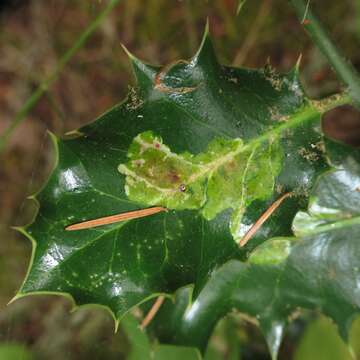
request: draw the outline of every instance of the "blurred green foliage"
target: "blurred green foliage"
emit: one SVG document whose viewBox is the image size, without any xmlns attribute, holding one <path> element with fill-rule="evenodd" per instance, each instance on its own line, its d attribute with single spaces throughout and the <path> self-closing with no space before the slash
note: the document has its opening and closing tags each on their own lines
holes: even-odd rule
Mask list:
<svg viewBox="0 0 360 360">
<path fill-rule="evenodd" d="M 17 344 L 13 343 L 7 343 L 9 344 L 3 343 L 5 344 L 0 344 L 0 360 L 30 360 L 34 359 L 31 353 L 22 345 Z"/>
<path fill-rule="evenodd" d="M 309 359 L 326 360 L 351 360 L 352 357 L 346 345 L 339 337 L 336 329 L 330 320 L 324 317 L 320 317 L 309 324 L 302 338 L 299 343 L 296 351 L 294 355 L 294 360 L 305 360 Z"/>
</svg>

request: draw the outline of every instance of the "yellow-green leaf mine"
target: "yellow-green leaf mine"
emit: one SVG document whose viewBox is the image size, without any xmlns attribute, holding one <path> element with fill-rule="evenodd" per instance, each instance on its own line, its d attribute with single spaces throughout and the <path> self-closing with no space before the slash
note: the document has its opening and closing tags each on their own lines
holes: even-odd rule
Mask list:
<svg viewBox="0 0 360 360">
<path fill-rule="evenodd" d="M 130 200 L 138 202 L 147 206 L 161 205 L 173 210 L 199 209 L 205 219 L 210 220 L 214 218 L 221 212 L 229 208 L 233 209 L 230 227 L 233 236 L 236 241 L 243 235 L 240 230 L 241 220 L 246 207 L 254 200 L 262 200 L 271 196 L 274 190 L 275 180 L 280 171 L 283 155 L 279 142 L 275 139 L 251 146 L 245 146 L 241 139 L 228 139 L 216 138 L 210 142 L 205 152 L 194 155 L 190 153 L 176 154 L 165 144 L 159 136 L 154 135 L 150 130 L 142 133 L 135 137 L 128 151 L 128 163 L 119 165 L 119 172 L 126 176 L 125 191 Z"/>
</svg>

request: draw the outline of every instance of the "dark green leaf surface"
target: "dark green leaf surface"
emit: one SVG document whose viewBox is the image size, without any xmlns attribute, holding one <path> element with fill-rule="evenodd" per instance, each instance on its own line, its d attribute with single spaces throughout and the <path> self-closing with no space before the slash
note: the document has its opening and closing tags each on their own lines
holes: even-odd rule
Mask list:
<svg viewBox="0 0 360 360">
<path fill-rule="evenodd" d="M 191 290 L 187 288 L 181 290 L 174 305 L 167 303 L 159 320 L 156 331 L 165 341 L 205 346 L 209 335 L 218 318 L 235 308 L 239 311 L 253 317 L 265 334 L 273 356 L 276 356 L 281 339 L 287 324 L 299 309 L 318 309 L 333 319 L 337 325 L 341 335 L 346 340 L 352 322 L 360 307 L 360 269 L 359 265 L 360 249 L 360 172 L 359 151 L 337 144 L 328 142 L 328 154 L 334 154 L 333 169 L 320 177 L 311 195 L 308 212 L 299 211 L 294 220 L 294 230 L 298 237 L 288 238 L 273 238 L 258 247 L 251 255 L 247 263 L 234 260 L 228 262 L 213 273 L 211 278 L 194 302 L 189 304 Z M 169 319 L 167 323 L 161 321 L 165 317 Z"/>
<path fill-rule="evenodd" d="M 323 155 L 322 138 L 317 128 L 321 113 L 341 100 L 335 98 L 324 105 L 311 103 L 303 94 L 296 68 L 287 75 L 279 75 L 268 66 L 262 70 L 237 69 L 219 65 L 207 33 L 199 51 L 190 61 L 181 61 L 162 68 L 147 65 L 130 55 L 137 81 L 137 88 L 130 91 L 128 98 L 92 123 L 72 133 L 68 140 L 54 139 L 57 162 L 47 184 L 36 197 L 39 207 L 35 221 L 21 231 L 33 241 L 33 254 L 26 279 L 16 298 L 34 293 L 55 293 L 70 296 L 77 305 L 97 304 L 109 309 L 117 321 L 131 308 L 161 293 L 171 294 L 181 287 L 195 283 L 194 298 L 200 293 L 193 307 L 207 299 L 209 289 L 214 289 L 211 296 L 224 300 L 212 312 L 211 318 L 194 338 L 198 347 L 203 345 L 212 326 L 223 312 L 237 301 L 227 299 L 227 283 L 218 285 L 219 277 L 244 283 L 239 302 L 249 303 L 253 313 L 266 308 L 262 321 L 278 340 L 274 322 L 278 321 L 281 333 L 285 307 L 279 315 L 269 304 L 279 281 L 279 271 L 284 265 L 280 255 L 279 265 L 269 268 L 238 261 L 245 260 L 252 249 L 269 237 L 292 235 L 291 226 L 294 215 L 304 204 L 317 175 L 328 168 Z M 67 225 L 95 218 L 147 207 L 154 205 L 167 205 L 170 211 L 148 217 L 86 230 L 65 231 Z M 289 191 L 295 194 L 260 230 L 247 248 L 239 249 L 237 242 L 271 203 L 282 194 Z M 182 168 L 183 158 L 195 166 L 209 166 L 202 177 L 191 178 L 192 168 Z M 133 161 L 146 166 L 145 172 L 128 173 Z M 133 150 L 139 136 L 148 136 L 146 146 Z M 306 281 L 295 272 L 287 275 L 289 282 Z M 158 151 L 158 146 L 167 151 L 171 160 L 158 165 L 166 157 Z M 182 202 L 183 184 L 189 200 Z M 163 197 L 164 187 L 175 196 L 175 200 L 168 194 Z M 155 187 L 157 191 L 158 203 L 152 191 Z M 211 311 L 201 305 L 199 311 Z"/>
</svg>

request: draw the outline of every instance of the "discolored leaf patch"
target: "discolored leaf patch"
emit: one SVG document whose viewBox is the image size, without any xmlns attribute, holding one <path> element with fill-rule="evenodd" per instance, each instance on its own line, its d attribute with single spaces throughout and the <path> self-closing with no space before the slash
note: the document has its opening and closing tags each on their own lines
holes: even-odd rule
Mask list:
<svg viewBox="0 0 360 360">
<path fill-rule="evenodd" d="M 250 144 L 244 145 L 241 139 L 230 140 L 215 138 L 208 146 L 205 152 L 194 155 L 190 153 L 178 154 L 171 152 L 170 148 L 163 143 L 161 138 L 154 136 L 150 131 L 140 134 L 135 138 L 128 151 L 129 162 L 119 165 L 119 171 L 126 176 L 125 192 L 130 200 L 149 206 L 162 205 L 173 210 L 198 209 L 206 220 L 212 220 L 220 213 L 229 208 L 233 209 L 230 225 L 232 235 L 237 242 L 241 237 L 241 220 L 246 207 L 256 200 L 265 200 L 273 195 L 276 177 L 280 174 L 283 157 L 282 150 L 278 141 L 273 138 L 263 144 Z"/>
<path fill-rule="evenodd" d="M 190 288 L 179 290 L 175 304 L 167 303 L 159 317 L 156 332 L 166 341 L 204 347 L 215 323 L 219 317 L 234 309 L 249 316 L 260 326 L 267 340 L 272 356 L 276 358 L 281 341 L 288 324 L 301 309 L 319 310 L 335 322 L 342 338 L 347 341 L 352 322 L 360 312 L 360 268 L 359 264 L 360 252 L 360 198 L 356 189 L 360 179 L 360 151 L 328 141 L 327 148 L 333 169 L 321 176 L 311 194 L 308 211 L 299 211 L 294 220 L 295 237 L 283 237 L 270 239 L 255 250 L 251 255 L 247 264 L 233 259 L 215 271 L 194 302 L 189 301 Z M 165 317 L 172 320 L 166 325 L 161 325 Z"/>
</svg>

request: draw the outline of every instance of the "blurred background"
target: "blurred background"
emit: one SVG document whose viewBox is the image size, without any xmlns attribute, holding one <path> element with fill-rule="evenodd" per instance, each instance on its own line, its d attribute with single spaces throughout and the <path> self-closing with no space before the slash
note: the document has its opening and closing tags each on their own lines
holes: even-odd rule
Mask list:
<svg viewBox="0 0 360 360">
<path fill-rule="evenodd" d="M 25 119 L 16 129 L 0 152 L 0 359 L 128 359 L 135 340 L 123 328 L 115 335 L 113 321 L 108 313 L 100 309 L 83 309 L 70 313 L 71 305 L 68 300 L 54 296 L 36 296 L 24 298 L 6 305 L 20 287 L 26 272 L 31 252 L 31 243 L 10 227 L 29 223 L 34 213 L 33 204 L 26 201 L 26 197 L 38 190 L 46 179 L 53 165 L 53 156 L 47 129 L 59 136 L 94 119 L 107 109 L 123 99 L 133 81 L 131 70 L 127 57 L 121 47 L 121 42 L 139 58 L 154 64 L 165 64 L 177 59 L 191 57 L 199 46 L 206 20 L 210 19 L 210 30 L 219 59 L 223 64 L 248 67 L 263 67 L 268 60 L 278 71 L 285 72 L 291 69 L 302 53 L 301 73 L 304 87 L 311 98 L 320 98 L 338 91 L 340 86 L 323 57 L 310 42 L 286 0 L 249 0 L 237 16 L 238 0 L 120 0 L 118 5 L 109 13 L 89 39 L 76 53 L 32 109 L 25 112 Z M 64 54 L 107 5 L 108 0 L 0 0 L 0 136 L 5 131 L 25 102 L 52 73 Z M 354 323 L 351 335 L 352 354 L 336 333 L 336 328 L 329 320 L 314 313 L 306 313 L 295 321 L 289 330 L 281 348 L 280 359 L 360 359 L 360 320 Z M 220 322 L 210 342 L 207 359 L 269 359 L 264 339 L 256 327 L 233 313 Z M 360 70 L 360 0 L 313 0 L 312 4 L 336 41 L 356 67 Z M 355 145 L 360 145 L 360 116 L 353 108 L 343 107 L 325 115 L 323 126 L 328 135 Z"/>
</svg>

